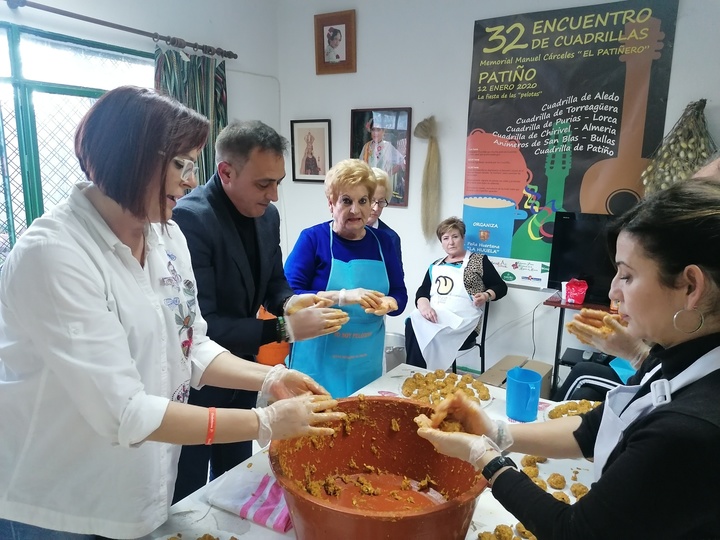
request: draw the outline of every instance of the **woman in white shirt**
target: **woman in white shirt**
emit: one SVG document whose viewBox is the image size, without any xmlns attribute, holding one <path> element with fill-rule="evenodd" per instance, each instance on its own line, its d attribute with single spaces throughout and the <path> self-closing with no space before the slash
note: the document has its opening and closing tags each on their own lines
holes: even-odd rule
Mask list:
<svg viewBox="0 0 720 540">
<path fill-rule="evenodd" d="M 313 426 L 342 416 L 322 411 L 334 405 L 319 385 L 306 376 L 280 367 L 272 368 L 239 359 L 206 337 L 206 324 L 197 307 L 195 281 L 184 236 L 169 218 L 178 198 L 196 185 L 196 159 L 209 133 L 207 118 L 146 88 L 124 87 L 107 92 L 82 119 L 75 138 L 76 154 L 89 181 L 76 183 L 69 198 L 33 223 L 12 250 L 0 276 L 0 496 L 0 539 L 83 539 L 98 536 L 133 539 L 150 533 L 167 519 L 181 445 L 290 437 L 309 433 L 332 434 L 332 429 Z M 202 408 L 186 404 L 189 388 L 205 385 L 262 391 L 276 402 L 267 407 L 248 410 Z M 297 301 L 308 305 L 319 300 L 309 295 Z"/>
</svg>

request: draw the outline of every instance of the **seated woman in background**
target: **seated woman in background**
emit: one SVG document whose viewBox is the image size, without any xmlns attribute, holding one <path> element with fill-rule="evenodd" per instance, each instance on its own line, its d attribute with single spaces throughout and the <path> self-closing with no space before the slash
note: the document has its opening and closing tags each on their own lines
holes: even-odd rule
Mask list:
<svg viewBox="0 0 720 540">
<path fill-rule="evenodd" d="M 406 323 L 405 339 L 408 364 L 430 369 L 447 370 L 453 362 L 457 351 L 473 330 L 477 328 L 483 315 L 483 307 L 486 302 L 498 300 L 507 294 L 507 286 L 487 257 L 481 254 L 468 252 L 464 247 L 465 225 L 458 217 L 452 217 L 441 222 L 437 229 L 437 235 L 447 255 L 431 264 L 416 295 L 416 310 L 412 312 Z"/>
<path fill-rule="evenodd" d="M 609 240 L 618 270 L 610 289 L 610 298 L 620 302 L 619 312 L 631 337 L 655 343 L 639 370 L 640 382 L 611 390 L 602 404 L 587 413 L 542 422 L 505 424 L 491 420 L 483 410 L 459 393 L 439 404 L 436 418 L 450 417 L 461 422 L 467 433 L 448 433 L 437 430 L 425 416 L 415 419 L 422 425 L 417 434 L 431 441 L 439 452 L 469 461 L 489 480 L 493 496 L 538 538 L 662 538 L 666 539 L 717 538 L 720 522 L 717 488 L 720 483 L 720 468 L 713 466 L 720 452 L 720 258 L 714 248 L 720 241 L 720 173 L 712 179 L 685 180 L 646 197 L 611 226 Z M 571 505 L 556 499 L 500 454 L 503 450 L 553 458 L 594 458 L 595 481 L 588 493 Z M 668 474 L 681 477 L 682 492 L 669 488 Z"/>
<path fill-rule="evenodd" d="M 289 283 L 296 293 L 312 292 L 323 298 L 328 298 L 348 313 L 350 319 L 340 332 L 293 344 L 290 361 L 292 367 L 314 377 L 335 397 L 346 397 L 382 375 L 385 331 L 384 315 L 396 316 L 402 313 L 407 303 L 407 296 L 402 265 L 390 236 L 382 230 L 367 227 L 376 180 L 369 165 L 361 160 L 349 159 L 338 163 L 328 171 L 325 181 L 325 193 L 332 219 L 302 231 L 285 264 L 285 273 Z"/>
</svg>

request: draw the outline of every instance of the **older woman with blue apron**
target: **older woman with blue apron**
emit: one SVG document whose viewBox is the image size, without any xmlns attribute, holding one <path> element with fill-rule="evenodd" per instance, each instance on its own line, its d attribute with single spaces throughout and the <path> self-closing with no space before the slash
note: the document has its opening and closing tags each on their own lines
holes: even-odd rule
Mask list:
<svg viewBox="0 0 720 540">
<path fill-rule="evenodd" d="M 293 344 L 290 359 L 290 366 L 314 378 L 328 390 L 333 397 L 346 397 L 382 375 L 385 329 L 383 315 L 399 315 L 404 310 L 407 300 L 402 264 L 390 236 L 381 230 L 375 230 L 366 226 L 372 205 L 375 181 L 372 171 L 365 162 L 350 159 L 339 162 L 327 174 L 325 184 L 329 207 L 334 219 L 303 230 L 286 262 L 285 271 L 288 281 L 295 292 L 312 290 L 319 296 L 330 299 L 348 314 L 350 319 L 339 332 Z"/>
<path fill-rule="evenodd" d="M 717 538 L 720 530 L 720 504 L 716 489 L 720 483 L 720 468 L 715 465 L 720 448 L 720 259 L 715 246 L 720 241 L 720 173 L 710 179 L 690 179 L 648 196 L 611 225 L 609 240 L 618 270 L 608 296 L 620 302 L 619 313 L 632 337 L 656 343 L 637 373 L 625 385 L 609 391 L 604 404 L 585 414 L 537 423 L 508 425 L 491 419 L 481 410 L 459 397 L 440 404 L 463 419 L 466 430 L 482 437 L 445 433 L 433 428 L 425 417 L 419 435 L 431 441 L 439 451 L 469 460 L 490 481 L 494 497 L 539 538 Z M 505 450 L 557 458 L 580 457 L 594 458 L 595 481 L 588 493 L 569 505 L 542 491 L 501 452 Z"/>
<path fill-rule="evenodd" d="M 453 362 L 459 348 L 481 321 L 486 302 L 504 297 L 507 292 L 507 286 L 485 255 L 467 252 L 464 246 L 465 225 L 458 217 L 450 217 L 439 224 L 436 233 L 447 255 L 431 264 L 423 282 L 416 294 L 416 304 L 418 309 L 412 312 L 406 324 L 405 338 L 408 364 L 435 369 L 447 370 Z"/>
</svg>

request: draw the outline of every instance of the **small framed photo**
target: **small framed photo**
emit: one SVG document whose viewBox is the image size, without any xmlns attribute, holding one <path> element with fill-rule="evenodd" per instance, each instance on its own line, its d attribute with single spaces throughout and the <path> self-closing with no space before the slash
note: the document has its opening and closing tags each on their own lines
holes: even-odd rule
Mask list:
<svg viewBox="0 0 720 540">
<path fill-rule="evenodd" d="M 407 207 L 411 133 L 411 108 L 375 108 L 371 109 L 351 109 L 351 157 L 361 159 L 373 167 L 377 167 L 386 171 L 389 177 L 390 192 L 387 196 L 390 206 Z"/>
<path fill-rule="evenodd" d="M 356 44 L 355 21 L 355 10 L 348 10 L 339 12 L 328 13 L 315 15 L 314 20 L 316 72 L 317 75 L 345 73 L 356 73 Z"/>
<path fill-rule="evenodd" d="M 291 120 L 291 148 L 293 181 L 323 182 L 331 163 L 331 123 L 329 119 L 319 120 Z"/>
</svg>

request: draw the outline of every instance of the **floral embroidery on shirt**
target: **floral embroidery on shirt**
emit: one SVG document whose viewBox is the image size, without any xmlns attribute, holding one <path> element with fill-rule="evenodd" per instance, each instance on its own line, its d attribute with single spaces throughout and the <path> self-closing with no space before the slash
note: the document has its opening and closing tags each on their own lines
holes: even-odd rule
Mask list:
<svg viewBox="0 0 720 540">
<path fill-rule="evenodd" d="M 186 279 L 183 283 L 183 291 L 186 297 L 188 306 L 192 310 L 196 304 L 195 288 L 195 284 L 190 280 Z"/>
<path fill-rule="evenodd" d="M 164 277 L 160 279 L 161 284 L 173 287 L 178 293 L 180 290 L 180 286 L 181 278 L 177 273 L 171 260 L 169 261 L 167 267 L 171 275 L 168 277 Z M 172 253 L 167 252 L 169 257 Z"/>
<path fill-rule="evenodd" d="M 169 260 L 167 267 L 170 276 L 160 278 L 161 285 L 172 287 L 174 291 L 178 292 L 182 291 L 184 298 L 184 302 L 179 296 L 172 296 L 164 299 L 165 305 L 173 311 L 175 322 L 178 328 L 178 335 L 181 341 L 181 348 L 184 362 L 188 360 L 193 341 L 193 326 L 196 315 L 195 285 L 193 281 L 188 279 L 183 280 L 181 276 L 177 273 L 172 261 L 177 258 L 174 254 L 168 251 L 167 253 Z"/>
<path fill-rule="evenodd" d="M 190 382 L 191 381 L 187 380 L 176 389 L 172 396 L 172 400 L 178 402 L 183 403 L 187 403 L 189 398 L 190 386 Z"/>
</svg>

